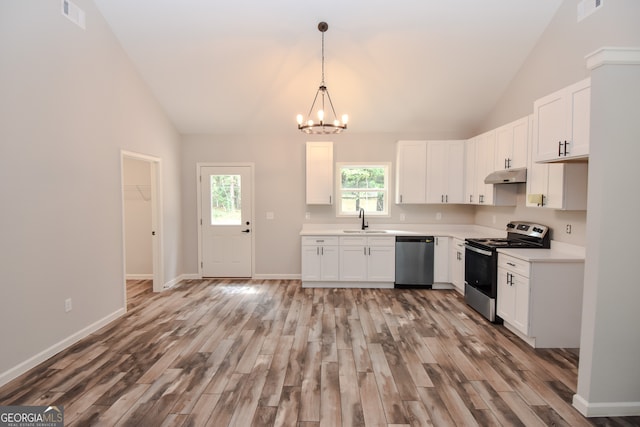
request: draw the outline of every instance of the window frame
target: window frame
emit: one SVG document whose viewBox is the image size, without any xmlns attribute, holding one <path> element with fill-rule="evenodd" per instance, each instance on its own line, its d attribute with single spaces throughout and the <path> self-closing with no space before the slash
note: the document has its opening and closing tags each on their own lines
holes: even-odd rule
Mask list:
<svg viewBox="0 0 640 427">
<path fill-rule="evenodd" d="M 359 215 L 358 211 L 343 212 L 341 209 L 342 203 L 342 195 L 343 189 L 341 185 L 341 176 L 342 168 L 346 167 L 365 168 L 383 168 L 385 176 L 384 188 L 376 189 L 371 189 L 377 192 L 383 191 L 385 195 L 384 200 L 384 211 L 379 212 L 377 211 L 365 210 L 366 216 L 381 217 L 390 217 L 391 177 L 392 162 L 336 162 L 335 184 L 336 192 L 336 217 L 353 218 Z"/>
</svg>

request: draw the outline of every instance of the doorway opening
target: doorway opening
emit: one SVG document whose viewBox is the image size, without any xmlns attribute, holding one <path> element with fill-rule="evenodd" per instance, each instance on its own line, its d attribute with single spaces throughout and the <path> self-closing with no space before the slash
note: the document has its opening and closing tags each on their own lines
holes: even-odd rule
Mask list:
<svg viewBox="0 0 640 427">
<path fill-rule="evenodd" d="M 126 302 L 130 299 L 132 295 L 140 295 L 146 286 L 154 292 L 161 292 L 164 287 L 163 275 L 162 222 L 161 197 L 161 160 L 156 157 L 125 151 L 121 151 L 121 164 L 123 235 L 124 291 Z M 128 283 L 136 289 L 134 293 L 128 292 Z"/>
</svg>

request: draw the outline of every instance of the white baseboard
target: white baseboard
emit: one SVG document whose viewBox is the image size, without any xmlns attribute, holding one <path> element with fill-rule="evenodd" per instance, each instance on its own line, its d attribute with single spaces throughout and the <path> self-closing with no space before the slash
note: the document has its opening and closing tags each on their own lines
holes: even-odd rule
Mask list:
<svg viewBox="0 0 640 427">
<path fill-rule="evenodd" d="M 86 327 L 57 343 L 30 358 L 14 367 L 0 374 L 0 386 L 4 385 L 63 350 L 67 348 L 111 322 L 115 320 L 127 312 L 123 307 L 114 312 Z"/>
<path fill-rule="evenodd" d="M 126 274 L 126 280 L 152 280 L 153 278 L 153 274 Z"/>
<path fill-rule="evenodd" d="M 196 280 L 202 278 L 197 274 L 182 274 L 177 277 L 165 283 L 162 290 L 166 290 L 171 288 L 175 286 L 179 283 L 184 280 Z"/>
<path fill-rule="evenodd" d="M 597 417 L 640 416 L 640 402 L 607 402 L 599 403 L 589 402 L 577 394 L 573 395 L 573 405 L 580 413 L 586 417 Z"/>
</svg>

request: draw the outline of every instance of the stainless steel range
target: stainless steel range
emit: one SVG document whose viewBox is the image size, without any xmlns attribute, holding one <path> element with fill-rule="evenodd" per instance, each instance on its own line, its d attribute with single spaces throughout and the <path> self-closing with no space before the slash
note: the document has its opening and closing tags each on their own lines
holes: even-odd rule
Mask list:
<svg viewBox="0 0 640 427">
<path fill-rule="evenodd" d="M 497 284 L 497 248 L 550 248 L 550 230 L 546 226 L 529 222 L 512 222 L 507 224 L 506 229 L 508 233 L 506 238 L 494 238 L 466 239 L 465 244 L 465 301 L 490 321 L 496 323 L 503 322 L 496 314 Z"/>
</svg>

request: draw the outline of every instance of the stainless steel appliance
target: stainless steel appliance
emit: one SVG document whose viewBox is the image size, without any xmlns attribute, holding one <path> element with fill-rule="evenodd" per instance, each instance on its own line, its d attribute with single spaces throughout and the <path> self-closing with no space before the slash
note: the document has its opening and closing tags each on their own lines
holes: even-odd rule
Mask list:
<svg viewBox="0 0 640 427">
<path fill-rule="evenodd" d="M 497 248 L 550 248 L 550 237 L 549 228 L 543 225 L 522 221 L 518 222 L 514 221 L 507 224 L 507 238 L 496 238 L 466 239 L 465 244 L 465 301 L 472 307 L 490 321 L 496 323 L 503 322 L 496 314 L 497 286 Z"/>
<path fill-rule="evenodd" d="M 414 287 L 431 288 L 434 280 L 434 236 L 396 236 L 395 261 L 395 272 L 396 270 L 395 283 L 395 287 Z"/>
</svg>

